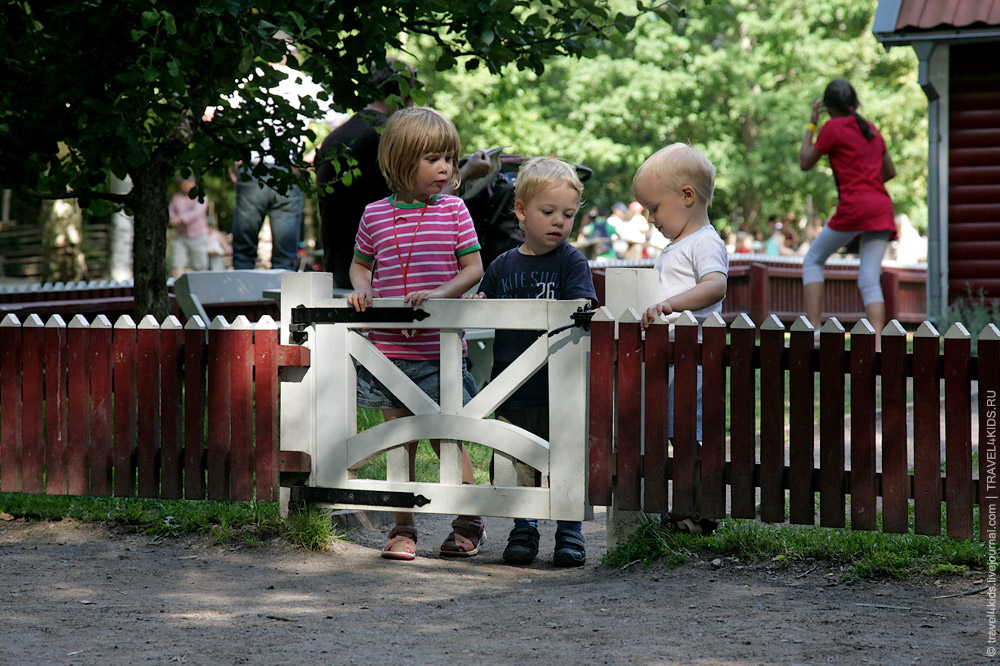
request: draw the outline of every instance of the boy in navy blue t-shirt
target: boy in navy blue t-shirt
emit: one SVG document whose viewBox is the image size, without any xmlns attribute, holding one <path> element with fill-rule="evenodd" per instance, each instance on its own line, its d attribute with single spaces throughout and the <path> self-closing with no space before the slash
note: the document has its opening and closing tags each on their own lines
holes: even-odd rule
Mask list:
<svg viewBox="0 0 1000 666">
<path fill-rule="evenodd" d="M 503 254 L 490 264 L 481 282 L 479 298 L 568 300 L 587 298 L 596 306 L 596 294 L 588 262 L 580 251 L 567 243 L 580 203 L 583 187 L 574 167 L 560 160 L 547 158 L 531 158 L 520 167 L 515 184 L 515 214 L 526 236 L 522 245 Z M 548 375 L 541 370 L 516 391 L 496 413 L 497 417 L 546 439 L 549 435 L 548 400 Z M 529 564 L 537 556 L 539 537 L 536 520 L 517 518 L 502 557 L 509 564 Z M 558 521 L 553 562 L 556 566 L 582 566 L 586 559 L 581 521 Z M 542 334 L 536 331 L 497 330 L 494 342 L 494 362 L 491 376 L 495 378 Z M 540 485 L 540 474 L 525 465 L 518 463 L 518 485 Z"/>
</svg>

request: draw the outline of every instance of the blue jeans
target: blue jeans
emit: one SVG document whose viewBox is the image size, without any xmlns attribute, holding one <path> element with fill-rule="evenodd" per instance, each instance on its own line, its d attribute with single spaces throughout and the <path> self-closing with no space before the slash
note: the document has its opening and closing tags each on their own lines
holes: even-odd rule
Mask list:
<svg viewBox="0 0 1000 666">
<path fill-rule="evenodd" d="M 297 270 L 297 255 L 303 211 L 304 198 L 302 190 L 296 185 L 283 196 L 254 178 L 247 182 L 237 180 L 233 230 L 233 269 L 254 269 L 256 264 L 258 237 L 265 216 L 269 217 L 272 237 L 272 254 L 271 267 L 276 269 Z"/>
</svg>

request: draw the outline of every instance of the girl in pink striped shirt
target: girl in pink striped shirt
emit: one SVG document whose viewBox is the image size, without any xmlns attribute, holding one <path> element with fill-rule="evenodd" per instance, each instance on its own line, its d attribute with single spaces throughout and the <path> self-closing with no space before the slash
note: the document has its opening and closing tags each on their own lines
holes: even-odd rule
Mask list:
<svg viewBox="0 0 1000 666">
<path fill-rule="evenodd" d="M 437 111 L 422 106 L 396 111 L 387 121 L 378 147 L 378 164 L 393 195 L 368 205 L 360 222 L 350 274 L 353 291 L 347 301 L 359 311 L 366 311 L 374 297 L 401 298 L 414 307 L 431 298 L 459 298 L 482 278 L 483 270 L 479 245 L 472 218 L 461 198 L 444 193 L 458 187 L 460 177 L 456 164 L 461 145 L 454 125 Z M 432 330 L 407 331 L 371 330 L 369 340 L 430 397 L 439 402 L 439 334 Z M 382 410 L 387 421 L 412 414 L 394 395 L 363 367 L 358 370 L 358 405 Z M 477 554 L 483 535 L 483 522 L 479 516 L 458 516 L 452 523 L 453 530 L 438 551 L 445 557 L 470 557 Z M 414 560 L 417 532 L 412 513 L 396 512 L 396 523 L 381 554 L 387 559 Z M 476 385 L 463 360 L 464 401 L 476 395 Z M 463 483 L 474 483 L 471 461 L 463 445 Z M 410 476 L 413 481 L 416 442 L 408 445 L 410 460 Z M 440 443 L 432 440 L 436 452 Z"/>
</svg>

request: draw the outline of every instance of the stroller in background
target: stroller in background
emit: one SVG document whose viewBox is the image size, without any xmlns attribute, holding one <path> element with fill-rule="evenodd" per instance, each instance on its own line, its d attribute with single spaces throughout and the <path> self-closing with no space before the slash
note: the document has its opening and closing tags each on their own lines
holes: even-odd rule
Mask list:
<svg viewBox="0 0 1000 666">
<path fill-rule="evenodd" d="M 514 213 L 514 187 L 519 166 L 528 158 L 523 156 L 503 153 L 503 146 L 486 151 L 492 167 L 488 175 L 463 183 L 458 194 L 464 199 L 473 219 L 481 247 L 481 253 L 484 269 L 496 258 L 505 252 L 520 245 L 525 239 Z M 592 170 L 587 167 L 576 165 L 576 169 L 581 181 L 586 182 L 592 175 Z M 461 164 L 469 158 L 461 158 Z"/>
</svg>

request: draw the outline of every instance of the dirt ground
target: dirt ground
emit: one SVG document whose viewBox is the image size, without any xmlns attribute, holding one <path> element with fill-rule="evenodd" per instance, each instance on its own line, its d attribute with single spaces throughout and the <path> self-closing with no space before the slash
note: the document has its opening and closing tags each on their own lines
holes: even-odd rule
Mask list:
<svg viewBox="0 0 1000 666">
<path fill-rule="evenodd" d="M 836 568 L 811 562 L 743 564 L 702 556 L 677 569 L 636 564 L 620 571 L 599 563 L 605 549 L 603 512 L 585 526 L 589 560 L 583 569 L 559 570 L 550 564 L 554 524 L 542 522 L 542 557 L 527 569 L 503 565 L 501 557 L 510 521 L 487 519 L 488 538 L 481 556 L 460 562 L 438 558 L 435 551 L 448 531 L 449 517 L 419 516 L 418 559 L 405 564 L 379 558 L 385 528 L 361 529 L 326 553 L 305 552 L 274 542 L 256 548 L 212 545 L 202 536 L 158 540 L 118 528 L 70 522 L 0 522 L 0 664 L 110 665 L 125 664 L 571 664 L 711 665 L 798 664 L 898 664 L 955 665 L 996 663 L 987 659 L 987 594 L 962 594 L 985 586 L 983 571 L 959 577 L 845 584 Z"/>
</svg>

